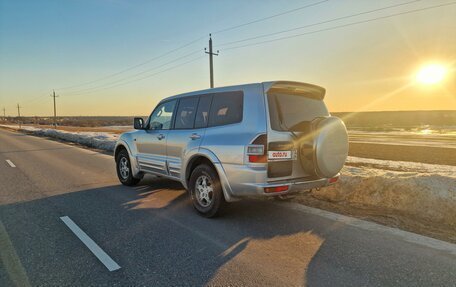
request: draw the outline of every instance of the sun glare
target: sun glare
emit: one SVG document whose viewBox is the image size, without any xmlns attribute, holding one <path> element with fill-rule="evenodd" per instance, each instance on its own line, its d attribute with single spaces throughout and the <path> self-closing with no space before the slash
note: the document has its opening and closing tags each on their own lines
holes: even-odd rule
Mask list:
<svg viewBox="0 0 456 287">
<path fill-rule="evenodd" d="M 423 84 L 435 84 L 441 82 L 444 78 L 447 71 L 446 69 L 443 65 L 437 64 L 431 64 L 423 67 L 419 70 L 416 76 L 416 81 Z"/>
</svg>

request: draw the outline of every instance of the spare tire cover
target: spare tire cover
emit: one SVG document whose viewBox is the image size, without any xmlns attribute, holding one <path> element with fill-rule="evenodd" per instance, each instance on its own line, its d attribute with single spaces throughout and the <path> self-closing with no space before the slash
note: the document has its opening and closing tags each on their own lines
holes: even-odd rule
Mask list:
<svg viewBox="0 0 456 287">
<path fill-rule="evenodd" d="M 348 135 L 344 122 L 338 118 L 334 117 L 328 117 L 320 120 L 316 123 L 314 139 L 314 163 L 316 171 L 319 176 L 328 178 L 337 175 L 342 168 L 347 158 L 349 145 L 348 144 Z"/>
</svg>

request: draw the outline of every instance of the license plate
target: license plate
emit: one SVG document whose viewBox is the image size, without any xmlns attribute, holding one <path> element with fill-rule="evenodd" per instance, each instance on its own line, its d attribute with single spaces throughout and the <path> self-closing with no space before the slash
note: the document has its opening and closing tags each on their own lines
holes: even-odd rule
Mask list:
<svg viewBox="0 0 456 287">
<path fill-rule="evenodd" d="M 292 151 L 268 151 L 268 159 L 272 160 L 285 159 L 292 159 Z"/>
</svg>

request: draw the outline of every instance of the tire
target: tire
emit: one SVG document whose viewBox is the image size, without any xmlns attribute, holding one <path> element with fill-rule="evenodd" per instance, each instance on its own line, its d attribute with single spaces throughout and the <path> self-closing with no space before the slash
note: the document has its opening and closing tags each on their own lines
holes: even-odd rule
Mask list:
<svg viewBox="0 0 456 287">
<path fill-rule="evenodd" d="M 128 153 L 125 149 L 124 149 L 119 152 L 119 153 L 116 158 L 116 169 L 119 180 L 123 185 L 129 186 L 133 186 L 139 183 L 141 179 L 142 178 L 136 178 L 132 176 L 132 172 L 130 159 Z"/>
<path fill-rule="evenodd" d="M 194 208 L 203 216 L 209 218 L 221 215 L 224 209 L 227 204 L 225 200 L 218 175 L 214 169 L 206 164 L 203 164 L 196 167 L 192 172 L 189 183 L 189 190 Z"/>
</svg>

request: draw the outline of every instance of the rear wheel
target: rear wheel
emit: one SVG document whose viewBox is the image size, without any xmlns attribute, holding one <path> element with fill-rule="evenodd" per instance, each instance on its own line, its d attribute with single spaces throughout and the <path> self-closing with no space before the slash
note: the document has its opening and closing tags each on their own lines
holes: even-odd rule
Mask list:
<svg viewBox="0 0 456 287">
<path fill-rule="evenodd" d="M 226 204 L 218 176 L 214 169 L 206 164 L 202 164 L 194 169 L 191 175 L 189 183 L 189 188 L 194 208 L 202 215 L 206 217 L 214 217 L 221 214 Z"/>
<path fill-rule="evenodd" d="M 123 185 L 129 186 L 133 186 L 137 184 L 142 179 L 133 177 L 132 172 L 130 159 L 127 151 L 125 150 L 121 150 L 117 156 L 116 161 L 116 168 L 118 177 L 120 181 Z"/>
</svg>

